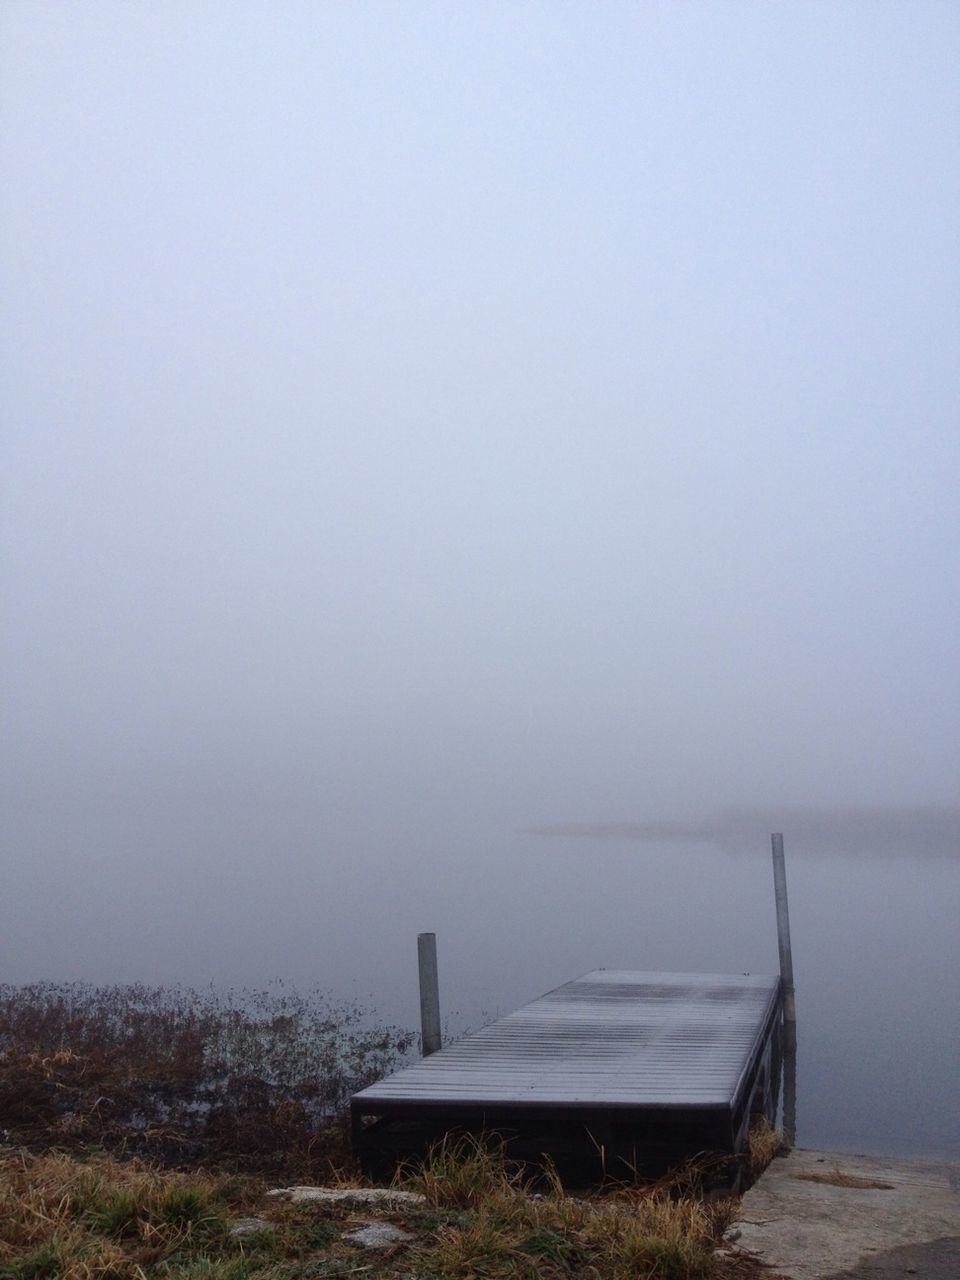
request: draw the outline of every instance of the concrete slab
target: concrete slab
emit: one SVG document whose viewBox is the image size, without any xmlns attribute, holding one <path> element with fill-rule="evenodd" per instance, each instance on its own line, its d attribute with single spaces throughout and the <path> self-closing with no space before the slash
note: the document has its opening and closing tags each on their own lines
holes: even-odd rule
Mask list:
<svg viewBox="0 0 960 1280">
<path fill-rule="evenodd" d="M 736 1246 L 754 1254 L 776 1276 L 788 1276 L 795 1280 L 889 1280 L 915 1275 L 922 1280 L 956 1280 L 960 1275 L 960 1165 L 842 1154 L 796 1149 L 776 1159 L 744 1197 Z"/>
</svg>

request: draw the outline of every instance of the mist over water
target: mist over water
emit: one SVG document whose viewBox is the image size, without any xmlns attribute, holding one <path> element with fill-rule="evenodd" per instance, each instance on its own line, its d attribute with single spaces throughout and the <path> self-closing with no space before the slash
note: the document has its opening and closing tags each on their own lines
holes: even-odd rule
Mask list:
<svg viewBox="0 0 960 1280">
<path fill-rule="evenodd" d="M 304 988 L 319 984 L 338 996 L 356 998 L 385 1021 L 418 1027 L 415 933 L 429 929 L 439 936 L 442 1012 L 447 1036 L 475 1028 L 583 972 L 599 967 L 690 972 L 777 972 L 777 939 L 768 840 L 758 826 L 734 848 L 726 831 L 719 839 L 642 839 L 606 834 L 557 837 L 451 824 L 448 836 L 376 845 L 357 842 L 343 860 L 327 858 L 308 831 L 279 851 L 252 805 L 233 822 L 203 829 L 203 859 L 171 859 L 159 848 L 151 875 L 124 876 L 122 860 L 105 855 L 68 870 L 51 854 L 30 861 L 16 891 L 25 912 L 6 929 L 4 978 L 18 982 L 40 978 L 262 986 L 277 980 Z M 921 830 L 916 850 L 900 840 L 873 851 L 841 831 L 834 840 L 787 837 L 787 865 L 799 1017 L 798 1141 L 806 1146 L 907 1155 L 960 1156 L 960 1120 L 955 1103 L 960 1041 L 956 983 L 960 952 L 960 858 L 954 845 L 929 846 L 930 830 L 945 820 L 941 811 Z M 254 839 L 264 840 L 263 863 L 237 856 Z M 99 829 L 97 848 L 108 851 L 118 832 Z M 137 832 L 141 841 L 158 815 L 149 813 Z"/>
<path fill-rule="evenodd" d="M 955 6 L 553 6 L 98 5 L 0 8 L 0 588 L 0 979 L 320 985 L 415 1024 L 415 933 L 436 930 L 450 1030 L 473 1026 L 593 967 L 772 971 L 777 962 L 768 834 L 785 834 L 800 1016 L 800 1141 L 883 1151 L 958 1152 L 956 1100 L 960 730 L 960 430 L 957 300 L 960 295 L 960 10 Z"/>
</svg>

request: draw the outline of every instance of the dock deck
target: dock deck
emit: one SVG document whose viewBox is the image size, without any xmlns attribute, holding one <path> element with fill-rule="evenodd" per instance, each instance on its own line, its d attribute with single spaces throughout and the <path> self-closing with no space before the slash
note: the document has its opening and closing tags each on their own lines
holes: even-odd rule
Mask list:
<svg viewBox="0 0 960 1280">
<path fill-rule="evenodd" d="M 447 1130 L 498 1130 L 522 1153 L 540 1150 L 560 1162 L 578 1147 L 637 1166 L 669 1162 L 705 1149 L 734 1153 L 743 1148 L 751 1114 L 772 1112 L 779 1062 L 780 978 L 771 976 L 692 974 L 597 970 L 550 992 L 513 1013 L 354 1095 L 351 1104 L 355 1145 L 362 1162 L 372 1173 L 392 1158 L 409 1158 L 416 1149 Z"/>
</svg>

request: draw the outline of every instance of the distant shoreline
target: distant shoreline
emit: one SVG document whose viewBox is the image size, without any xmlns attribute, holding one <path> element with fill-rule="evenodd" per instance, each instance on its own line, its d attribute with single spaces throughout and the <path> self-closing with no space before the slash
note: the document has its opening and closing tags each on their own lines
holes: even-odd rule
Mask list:
<svg viewBox="0 0 960 1280">
<path fill-rule="evenodd" d="M 917 805 L 903 806 L 823 809 L 803 808 L 765 809 L 734 809 L 704 819 L 654 820 L 593 820 L 553 821 L 520 829 L 522 834 L 556 838 L 630 840 L 644 842 L 704 842 L 748 848 L 765 846 L 771 831 L 783 832 L 793 852 L 809 851 L 809 846 L 862 852 L 877 851 L 944 856 L 960 856 L 960 806 Z"/>
</svg>

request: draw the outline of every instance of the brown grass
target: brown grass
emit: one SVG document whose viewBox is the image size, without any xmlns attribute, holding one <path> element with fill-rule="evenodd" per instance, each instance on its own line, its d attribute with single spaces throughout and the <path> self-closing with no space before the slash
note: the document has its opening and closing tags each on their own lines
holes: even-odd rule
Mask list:
<svg viewBox="0 0 960 1280">
<path fill-rule="evenodd" d="M 566 1195 L 555 1178 L 544 1191 L 530 1192 L 496 1144 L 464 1142 L 434 1150 L 423 1167 L 408 1171 L 406 1182 L 428 1196 L 426 1205 L 375 1211 L 412 1234 L 411 1242 L 384 1254 L 361 1253 L 342 1238 L 371 1212 L 344 1206 L 287 1203 L 264 1197 L 264 1183 L 245 1177 L 162 1171 L 134 1160 L 119 1162 L 107 1155 L 81 1161 L 64 1154 L 32 1155 L 0 1148 L 0 1280 L 276 1280 L 361 1274 L 364 1280 L 389 1280 L 408 1275 L 485 1280 L 708 1280 L 742 1274 L 740 1261 L 715 1255 L 730 1209 L 653 1187 L 633 1187 L 581 1199 Z M 262 1217 L 266 1226 L 250 1235 L 231 1236 L 230 1223 L 252 1214 Z"/>
<path fill-rule="evenodd" d="M 841 1187 L 890 1190 L 895 1189 L 893 1185 L 878 1180 L 861 1177 L 845 1173 L 837 1168 L 831 1171 L 819 1172 L 804 1172 L 790 1175 L 793 1179 L 810 1182 Z"/>
<path fill-rule="evenodd" d="M 412 1234 L 412 1242 L 386 1254 L 361 1254 L 342 1237 L 371 1213 L 345 1206 L 287 1203 L 263 1196 L 268 1183 L 349 1181 L 348 1154 L 339 1120 L 350 1092 L 387 1070 L 410 1043 L 400 1032 L 366 1030 L 358 1014 L 287 995 L 202 996 L 153 988 L 0 987 L 0 1111 L 8 1128 L 0 1152 L 0 1280 L 316 1280 L 355 1273 L 363 1280 L 390 1280 L 409 1275 L 486 1280 L 704 1280 L 743 1274 L 743 1262 L 714 1252 L 734 1211 L 730 1201 L 707 1203 L 697 1192 L 710 1179 L 707 1167 L 689 1167 L 653 1184 L 632 1183 L 578 1198 L 568 1195 L 549 1167 L 534 1186 L 494 1139 L 464 1139 L 440 1144 L 402 1180 L 425 1195 L 423 1207 L 376 1211 Z M 254 1214 L 266 1224 L 250 1235 L 231 1236 L 231 1223 Z"/>
<path fill-rule="evenodd" d="M 648 1277 L 680 1277 L 689 1280 L 716 1274 L 715 1248 L 732 1216 L 729 1201 L 706 1202 L 693 1194 L 680 1194 L 667 1183 L 628 1186 L 583 1197 L 567 1196 L 558 1178 L 547 1172 L 545 1191 L 534 1191 L 498 1143 L 468 1137 L 439 1143 L 419 1168 L 408 1173 L 404 1184 L 424 1194 L 433 1210 L 460 1210 L 426 1250 L 419 1250 L 417 1271 L 446 1276 L 476 1276 L 496 1280 L 580 1275 L 620 1280 Z"/>
<path fill-rule="evenodd" d="M 111 1277 L 115 1280 L 143 1280 L 144 1271 L 171 1257 L 198 1255 L 223 1245 L 230 1214 L 259 1201 L 263 1184 L 248 1180 L 166 1173 L 132 1161 L 120 1163 L 105 1156 L 82 1162 L 63 1154 L 33 1155 L 21 1151 L 5 1153 L 0 1160 L 0 1275 L 5 1280 L 92 1280 L 96 1277 Z"/>
<path fill-rule="evenodd" d="M 784 1148 L 782 1135 L 770 1126 L 766 1119 L 761 1118 L 754 1121 L 751 1125 L 748 1136 L 747 1156 L 748 1168 L 751 1179 L 756 1179 L 768 1167 L 771 1162 Z"/>
<path fill-rule="evenodd" d="M 376 1028 L 357 1007 L 331 1004 L 321 992 L 205 992 L 137 986 L 94 987 L 81 984 L 40 984 L 26 987 L 0 986 L 0 1114 L 12 1140 L 35 1150 L 105 1148 L 121 1155 L 138 1155 L 170 1167 L 216 1164 L 301 1179 L 324 1177 L 351 1160 L 345 1118 L 349 1095 L 391 1070 L 411 1046 L 412 1037 L 394 1028 Z"/>
</svg>

